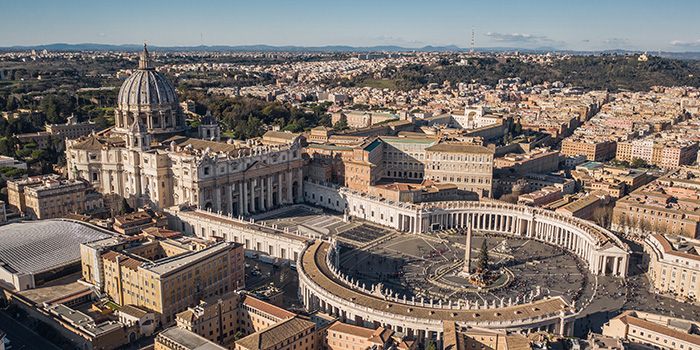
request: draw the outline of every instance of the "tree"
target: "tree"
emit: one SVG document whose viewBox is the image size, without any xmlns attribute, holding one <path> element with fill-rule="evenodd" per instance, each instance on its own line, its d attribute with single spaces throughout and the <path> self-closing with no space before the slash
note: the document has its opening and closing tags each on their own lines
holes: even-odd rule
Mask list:
<svg viewBox="0 0 700 350">
<path fill-rule="evenodd" d="M 624 231 L 628 224 L 628 217 L 626 213 L 622 212 L 620 212 L 620 213 L 617 217 L 618 230 L 620 231 Z"/>
<path fill-rule="evenodd" d="M 635 168 L 646 167 L 647 163 L 644 159 L 636 158 L 634 158 L 631 163 L 631 166 Z"/>
<path fill-rule="evenodd" d="M 479 253 L 477 264 L 477 269 L 483 271 L 487 271 L 489 267 L 488 245 L 486 239 L 483 239 L 481 247 Z"/>
<path fill-rule="evenodd" d="M 646 235 L 648 232 L 650 228 L 650 224 L 644 219 L 640 219 L 638 222 L 638 227 L 643 235 Z"/>
<path fill-rule="evenodd" d="M 125 198 L 123 198 L 121 203 L 121 207 L 120 214 L 123 215 L 133 212 L 133 210 L 130 206 Z"/>
<path fill-rule="evenodd" d="M 333 125 L 333 130 L 337 132 L 344 130 L 348 128 L 347 122 L 343 119 L 341 119 Z"/>
<path fill-rule="evenodd" d="M 44 160 L 47 155 L 47 151 L 46 151 L 42 149 L 36 149 L 32 151 L 31 156 L 33 159 L 38 160 Z"/>
<path fill-rule="evenodd" d="M 437 345 L 435 341 L 431 339 L 428 342 L 428 343 L 425 348 L 427 350 L 437 350 Z"/>
<path fill-rule="evenodd" d="M 612 208 L 605 206 L 599 207 L 594 210 L 593 214 L 595 222 L 600 226 L 608 229 L 611 222 L 612 212 Z"/>
<path fill-rule="evenodd" d="M 503 201 L 509 203 L 516 204 L 518 201 L 519 195 L 516 193 L 510 192 L 512 193 L 502 195 L 499 199 L 501 201 Z"/>
<path fill-rule="evenodd" d="M 518 122 L 516 122 L 513 129 L 514 129 L 514 133 L 517 135 L 521 133 L 522 131 L 522 126 L 519 120 Z"/>
</svg>

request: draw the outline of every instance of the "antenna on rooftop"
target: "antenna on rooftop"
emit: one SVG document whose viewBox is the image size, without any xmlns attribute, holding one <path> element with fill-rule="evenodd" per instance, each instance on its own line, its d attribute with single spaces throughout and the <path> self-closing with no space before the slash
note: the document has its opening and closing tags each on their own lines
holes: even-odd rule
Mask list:
<svg viewBox="0 0 700 350">
<path fill-rule="evenodd" d="M 472 26 L 472 34 L 471 39 L 470 54 L 473 55 L 474 53 L 474 26 Z"/>
</svg>

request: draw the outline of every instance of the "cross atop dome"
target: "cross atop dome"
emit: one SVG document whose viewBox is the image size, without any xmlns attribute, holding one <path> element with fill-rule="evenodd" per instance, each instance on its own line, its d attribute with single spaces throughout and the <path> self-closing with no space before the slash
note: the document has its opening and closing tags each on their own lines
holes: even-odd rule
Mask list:
<svg viewBox="0 0 700 350">
<path fill-rule="evenodd" d="M 139 69 L 143 70 L 150 69 L 154 69 L 153 64 L 152 66 L 152 61 L 148 52 L 146 43 L 144 43 L 144 46 L 143 51 L 140 56 L 139 67 Z"/>
</svg>

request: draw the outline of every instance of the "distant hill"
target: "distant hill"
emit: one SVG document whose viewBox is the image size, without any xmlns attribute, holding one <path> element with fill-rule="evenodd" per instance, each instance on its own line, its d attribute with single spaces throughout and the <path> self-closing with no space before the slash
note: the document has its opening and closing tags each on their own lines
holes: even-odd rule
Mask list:
<svg viewBox="0 0 700 350">
<path fill-rule="evenodd" d="M 467 52 L 469 48 L 461 48 L 455 45 L 443 46 L 426 46 L 419 48 L 410 48 L 392 45 L 359 47 L 338 45 L 320 46 L 281 46 L 259 45 L 240 45 L 234 46 L 222 45 L 202 46 L 149 46 L 151 50 L 160 51 L 201 52 L 208 51 L 231 52 L 343 52 L 456 52 Z M 115 45 L 91 43 L 73 44 L 56 43 L 44 45 L 0 47 L 2 51 L 36 50 L 69 51 L 138 51 L 142 49 L 142 45 L 132 44 Z M 635 51 L 620 49 L 597 51 L 584 51 L 562 50 L 551 47 L 543 47 L 532 49 L 513 47 L 482 47 L 474 49 L 478 52 L 513 52 L 517 51 L 523 53 L 552 53 L 580 55 L 618 54 L 618 55 L 643 53 L 643 51 Z M 700 59 L 700 52 L 661 52 L 661 56 L 665 58 L 692 60 Z M 658 55 L 657 51 L 649 53 L 653 55 Z"/>
<path fill-rule="evenodd" d="M 463 51 L 465 50 L 453 45 L 447 46 L 427 46 L 420 48 L 408 48 L 397 46 L 378 46 L 364 47 L 342 46 L 341 45 L 312 47 L 300 46 L 247 45 L 229 46 L 222 45 L 210 46 L 174 46 L 162 47 L 149 45 L 149 49 L 157 51 L 191 51 L 195 52 L 210 51 L 241 52 L 410 52 L 414 51 L 427 52 L 435 52 Z M 56 43 L 51 44 L 32 46 L 22 46 L 2 47 L 1 50 L 32 50 L 75 51 L 137 51 L 141 50 L 143 46 L 130 44 L 119 45 L 99 44 L 92 43 L 76 44 Z"/>
</svg>

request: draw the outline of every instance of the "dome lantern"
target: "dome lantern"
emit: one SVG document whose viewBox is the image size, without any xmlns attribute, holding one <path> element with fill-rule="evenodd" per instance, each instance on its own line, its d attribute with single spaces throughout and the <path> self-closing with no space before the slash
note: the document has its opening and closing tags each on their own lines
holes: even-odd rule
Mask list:
<svg viewBox="0 0 700 350">
<path fill-rule="evenodd" d="M 137 70 L 125 80 L 120 89 L 117 100 L 119 105 L 115 111 L 115 133 L 129 134 L 131 125 L 137 120 L 146 126 L 148 132 L 153 134 L 156 139 L 161 140 L 181 132 L 185 129 L 185 119 L 180 106 L 178 96 L 172 83 L 162 74 L 156 70 L 145 43 L 143 51 L 140 55 L 139 66 Z"/>
<path fill-rule="evenodd" d="M 139 67 L 140 70 L 150 70 L 154 69 L 150 56 L 147 50 L 147 46 L 144 42 L 144 46 L 143 51 L 140 56 Z"/>
</svg>

